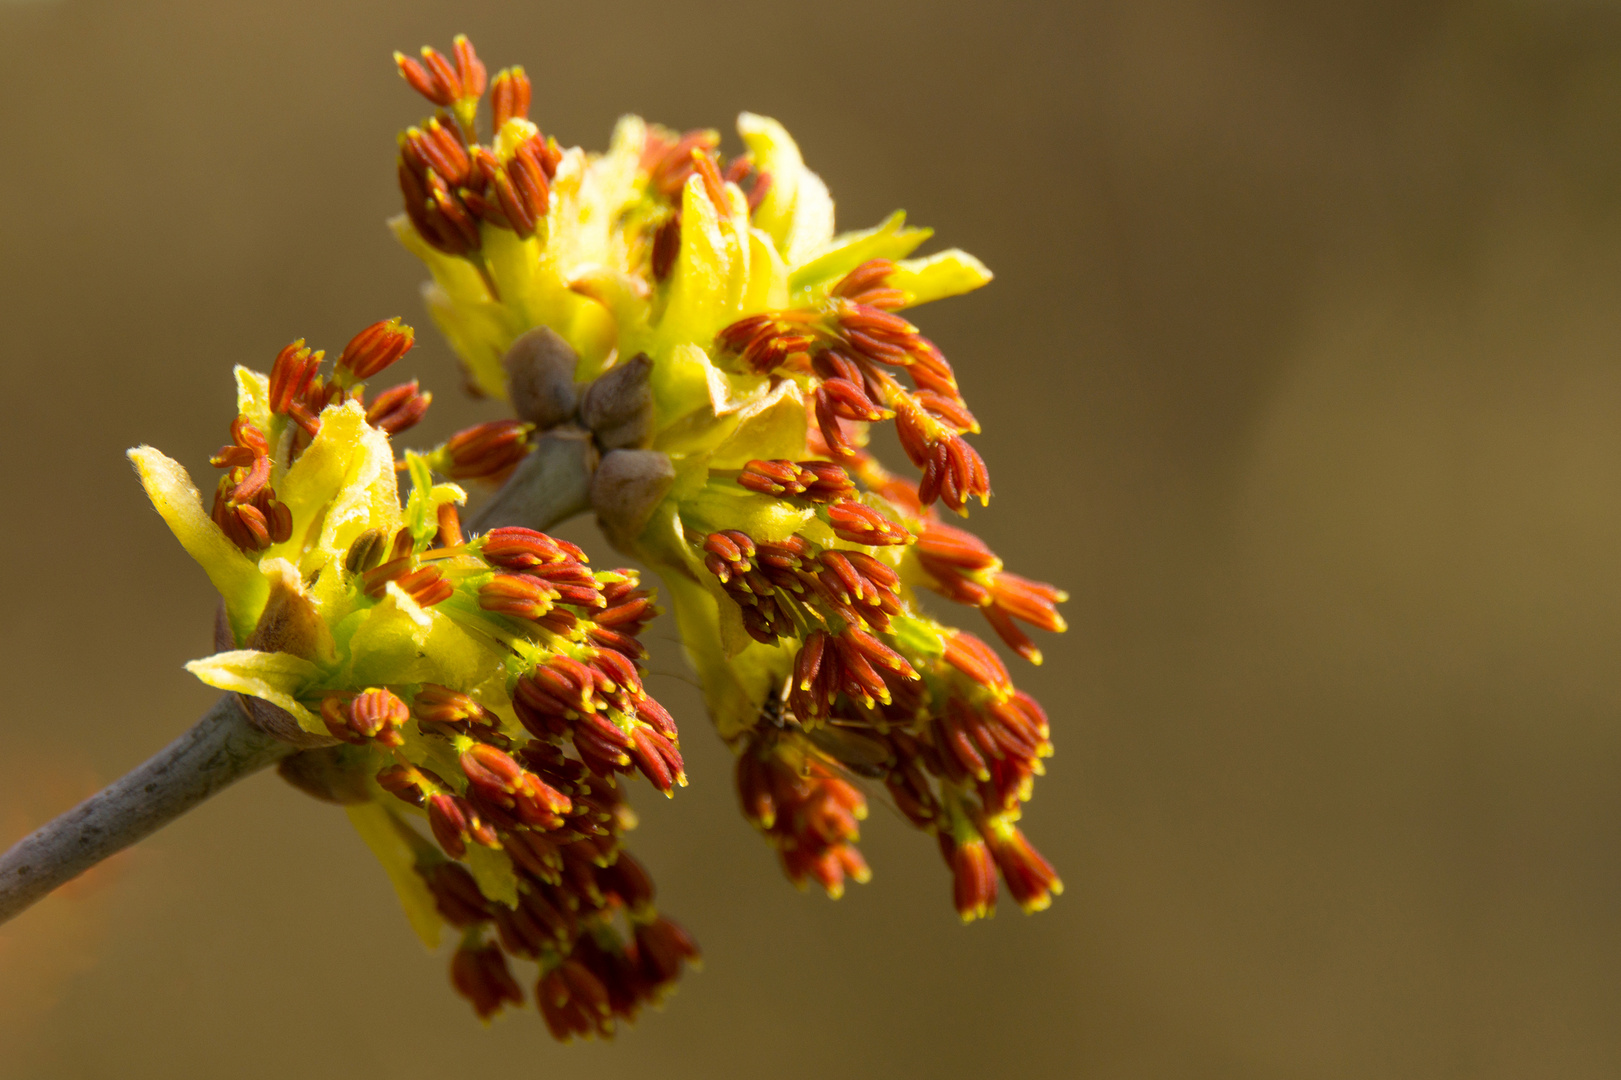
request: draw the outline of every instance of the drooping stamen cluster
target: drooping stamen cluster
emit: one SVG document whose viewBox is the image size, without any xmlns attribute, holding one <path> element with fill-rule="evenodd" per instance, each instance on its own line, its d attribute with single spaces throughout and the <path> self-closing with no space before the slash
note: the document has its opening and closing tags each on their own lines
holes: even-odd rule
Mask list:
<svg viewBox="0 0 1621 1080">
<path fill-rule="evenodd" d="M 998 868 L 1016 901 L 1026 912 L 1045 908 L 1063 888 L 1051 866 L 1029 844 L 1015 824 L 1051 749 L 1047 717 L 1032 697 L 1016 689 L 995 652 L 970 633 L 947 630 L 942 657 L 922 667 L 923 677 L 892 702 L 870 709 L 835 707 L 833 723 L 870 728 L 890 750 L 881 771 L 894 803 L 914 826 L 935 834 L 952 875 L 955 908 L 965 921 L 994 913 Z"/>
<path fill-rule="evenodd" d="M 493 128 L 492 145 L 479 144 L 475 113 L 486 88 L 486 69 L 465 37 L 455 38 L 454 62 L 431 48 L 423 47 L 421 63 L 396 53 L 400 73 L 412 87 L 443 110 L 419 127 L 408 128 L 399 138 L 398 176 L 407 215 L 425 241 L 447 255 L 466 256 L 481 250 L 480 222 L 512 231 L 521 237 L 534 236 L 550 204 L 550 186 L 562 152 L 526 118 L 533 88 L 522 68 L 507 68 L 496 75 L 491 94 Z"/>
<path fill-rule="evenodd" d="M 631 571 L 592 572 L 578 546 L 526 528 L 499 528 L 464 541 L 453 515 L 441 515 L 433 549 L 403 530 L 385 554 L 377 537 L 364 535 L 353 544 L 346 567 L 365 596 L 379 595 L 392 581 L 425 607 L 435 604 L 466 631 L 500 640 L 510 652 L 508 695 L 516 725 L 465 692 L 434 683 L 327 693 L 321 714 L 334 737 L 391 752 L 393 760 L 375 774 L 381 788 L 424 813 L 439 850 L 419 852 L 418 867 L 445 919 L 464 930 L 464 941 L 452 962 L 451 981 L 483 1018 L 524 997 L 507 964 L 512 957 L 540 962 L 536 1002 L 555 1036 L 610 1034 L 615 1018 L 627 1019 L 668 990 L 696 949 L 681 929 L 655 913 L 647 873 L 620 849 L 622 835 L 634 822 L 614 774 L 639 771 L 666 795 L 685 780 L 674 719 L 644 690 L 637 662 L 647 654 L 634 636 L 657 611 Z M 466 867 L 480 848 L 505 853 L 517 882 L 517 907 L 489 899 Z M 412 750 L 403 726 L 412 716 L 422 737 L 445 744 L 434 762 L 454 761 L 454 768 L 431 767 Z"/>
<path fill-rule="evenodd" d="M 894 311 L 907 303 L 905 293 L 886 284 L 897 268 L 893 262 L 876 258 L 859 266 L 834 285 L 825 302 L 815 308 L 772 312 L 743 318 L 722 330 L 716 341 L 751 371 L 806 374 L 813 379 L 812 409 L 823 440 L 833 457 L 845 458 L 854 451 L 843 423 L 894 419 L 901 444 L 913 464 L 924 471 L 918 494 L 925 506 L 939 500 L 961 513 L 971 497 L 988 502 L 990 481 L 982 458 L 961 436 L 980 430 L 960 395 L 951 367 L 937 348 Z M 890 369 L 905 369 L 915 389 L 904 389 Z"/>
<path fill-rule="evenodd" d="M 649 265 L 655 282 L 667 280 L 680 246 L 681 212 L 681 191 L 692 174 L 699 173 L 709 199 L 722 214 L 729 213 L 729 204 L 723 189 L 729 181 L 744 191 L 749 214 L 753 215 L 772 188 L 771 173 L 757 169 L 750 154 L 743 154 L 726 164 L 718 149 L 721 136 L 712 129 L 692 130 L 679 135 L 655 127 L 648 132 L 640 160 L 640 170 L 646 177 L 647 193 L 668 206 L 668 211 L 654 228 Z"/>
<path fill-rule="evenodd" d="M 860 791 L 840 775 L 844 771 L 837 762 L 822 754 L 802 735 L 780 723 L 763 725 L 747 739 L 737 760 L 736 783 L 745 818 L 761 829 L 778 852 L 786 875 L 798 887 L 813 879 L 833 898 L 841 895 L 847 877 L 864 884 L 871 876 L 869 867 L 855 845 L 859 838 L 858 823 L 867 816 L 867 803 Z"/>
<path fill-rule="evenodd" d="M 1013 824 L 1050 749 L 1046 717 L 1032 698 L 1016 689 L 995 652 L 974 636 L 919 617 L 896 566 L 920 569 L 917 579 L 986 610 L 999 629 L 1015 616 L 1050 629 L 1063 629 L 1054 607 L 1062 593 L 1002 572 L 1000 561 L 972 535 L 944 525 L 918 498 L 915 487 L 886 474 L 864 451 L 848 455 L 862 483 L 919 533 L 917 543 L 869 551 L 821 548 L 800 535 L 766 544 L 738 530 L 720 530 L 702 539 L 702 560 L 742 613 L 744 629 L 765 644 L 796 637 L 800 643 L 781 700 L 769 701 L 751 732 L 741 739 L 737 781 L 746 816 L 766 832 L 796 883 L 812 877 L 836 894 L 847 872 L 862 880 L 865 868 L 851 845 L 865 803 L 843 777 L 846 770 L 883 778 L 897 805 L 915 826 L 936 834 L 953 875 L 955 905 L 965 920 L 993 911 L 999 867 L 1015 899 L 1029 911 L 1045 906 L 1062 885 Z M 854 500 L 855 481 L 840 465 L 825 461 L 754 460 L 740 469 L 735 482 L 748 491 L 813 507 L 843 541 L 868 545 L 889 534 L 911 541 L 911 532 L 871 506 Z M 845 506 L 873 514 L 879 526 L 855 525 L 833 512 Z"/>
<path fill-rule="evenodd" d="M 417 866 L 443 918 L 463 931 L 463 941 L 451 960 L 451 981 L 482 1018 L 488 1019 L 507 1004 L 521 1005 L 525 997 L 509 966 L 508 957 L 539 962 L 542 973 L 535 987 L 536 1003 L 553 1036 L 565 1042 L 575 1037 L 612 1036 L 617 1020 L 632 1021 L 643 1004 L 657 1004 L 670 992 L 685 965 L 698 962 L 699 950 L 683 929 L 655 911 L 653 883 L 641 865 L 619 847 L 619 836 L 629 815 L 612 781 L 586 777 L 575 798 L 593 800 L 603 819 L 599 833 L 553 845 L 520 866 L 518 902 L 514 908 L 485 898 L 471 874 L 459 864 L 428 859 Z"/>
</svg>

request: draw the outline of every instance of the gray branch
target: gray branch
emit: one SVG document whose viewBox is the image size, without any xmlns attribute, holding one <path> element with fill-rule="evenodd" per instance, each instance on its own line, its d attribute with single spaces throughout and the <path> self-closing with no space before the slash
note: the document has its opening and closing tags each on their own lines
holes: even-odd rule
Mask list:
<svg viewBox="0 0 1621 1080">
<path fill-rule="evenodd" d="M 6 922 L 55 889 L 105 859 L 153 833 L 188 810 L 242 778 L 268 766 L 294 749 L 251 726 L 233 694 L 225 694 L 193 727 L 135 770 L 16 844 L 0 858 L 0 922 Z"/>
<path fill-rule="evenodd" d="M 0 924 L 11 919 L 45 896 L 100 862 L 139 841 L 238 780 L 272 764 L 297 749 L 253 727 L 231 693 L 222 697 L 191 729 L 134 771 L 16 844 L 0 858 Z M 589 433 L 562 429 L 540 436 L 535 449 L 470 523 L 479 532 L 497 525 L 521 525 L 543 531 L 587 509 L 597 454 Z"/>
</svg>

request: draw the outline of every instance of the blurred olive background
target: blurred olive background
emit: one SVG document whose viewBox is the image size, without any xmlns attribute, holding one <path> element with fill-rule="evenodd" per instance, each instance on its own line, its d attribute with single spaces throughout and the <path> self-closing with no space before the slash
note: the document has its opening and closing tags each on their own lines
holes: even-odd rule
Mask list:
<svg viewBox="0 0 1621 1080">
<path fill-rule="evenodd" d="M 267 364 L 293 336 L 335 349 L 367 321 L 402 313 L 425 330 L 405 367 L 439 392 L 419 445 L 499 411 L 465 399 L 415 293 L 423 272 L 391 239 L 394 131 L 425 112 L 388 57 L 468 31 L 491 67 L 522 62 L 536 80 L 534 118 L 564 143 L 600 147 L 620 112 L 724 130 L 742 108 L 784 120 L 833 190 L 846 229 L 900 207 L 998 272 L 990 289 L 918 313 L 962 374 L 997 496 L 972 522 L 1018 571 L 1067 586 L 1072 630 L 1017 676 L 1052 712 L 1058 749 L 1025 822 L 1069 886 L 1050 912 L 959 927 L 934 847 L 876 802 L 864 842 L 876 879 L 837 902 L 793 892 L 735 808 L 729 768 L 662 622 L 651 684 L 682 720 L 692 784 L 668 804 L 638 784 L 636 850 L 706 952 L 706 968 L 614 1044 L 556 1047 L 527 1010 L 483 1030 L 409 932 L 383 877 L 337 811 L 257 776 L 0 931 L 0 1075 L 10 1078 L 563 1076 L 630 1077 L 1603 1077 L 1621 1074 L 1621 665 L 1621 12 L 1608 4 L 1154 0 L 764 4 L 34 2 L 0 4 L 0 353 L 3 606 L 0 610 L 0 840 L 8 841 L 154 752 L 213 699 L 180 665 L 209 651 L 212 591 L 146 504 L 121 452 L 148 441 L 184 460 L 205 485 L 231 415 L 230 363 Z M 585 521 L 565 533 L 611 557 Z"/>
</svg>

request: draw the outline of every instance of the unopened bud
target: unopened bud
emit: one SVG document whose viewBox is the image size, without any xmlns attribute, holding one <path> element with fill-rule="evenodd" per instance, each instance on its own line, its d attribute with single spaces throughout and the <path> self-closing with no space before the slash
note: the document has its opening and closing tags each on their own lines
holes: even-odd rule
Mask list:
<svg viewBox="0 0 1621 1080">
<path fill-rule="evenodd" d="M 591 483 L 591 502 L 605 533 L 616 542 L 627 542 L 638 536 L 655 509 L 672 487 L 675 477 L 674 467 L 666 453 L 650 450 L 616 449 L 605 455 L 598 466 Z"/>
<path fill-rule="evenodd" d="M 515 340 L 502 361 L 506 373 L 508 391 L 516 416 L 541 431 L 549 430 L 573 416 L 577 400 L 574 378 L 578 357 L 573 348 L 560 336 L 548 327 L 541 326 L 526 333 Z"/>
<path fill-rule="evenodd" d="M 653 404 L 649 378 L 653 362 L 644 354 L 638 355 L 609 369 L 587 389 L 580 403 L 580 421 L 594 433 L 598 446 L 605 451 L 621 448 L 644 447 L 650 442 L 653 432 Z"/>
</svg>

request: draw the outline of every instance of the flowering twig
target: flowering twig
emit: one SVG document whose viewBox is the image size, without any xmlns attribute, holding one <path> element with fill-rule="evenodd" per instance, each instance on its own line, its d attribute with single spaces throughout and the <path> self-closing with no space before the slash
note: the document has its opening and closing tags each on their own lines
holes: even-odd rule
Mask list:
<svg viewBox="0 0 1621 1080">
<path fill-rule="evenodd" d="M 436 111 L 400 134 L 396 171 L 406 211 L 389 225 L 432 276 L 423 295 L 471 390 L 513 409 L 402 459 L 394 439 L 420 421 L 433 396 L 415 381 L 379 390 L 373 381 L 412 347 L 414 330 L 393 318 L 365 327 L 334 360 L 296 340 L 262 373 L 239 366 L 231 440 L 209 461 L 219 472 L 211 509 L 179 463 L 146 445 L 129 452 L 154 508 L 222 595 L 214 654 L 186 665 L 203 682 L 234 694 L 160 757 L 0 858 L 0 919 L 278 756 L 282 776 L 305 793 L 342 806 L 395 887 L 412 927 L 430 948 L 455 931 L 450 981 L 483 1020 L 528 997 L 511 965 L 535 964 L 532 998 L 555 1038 L 606 1036 L 670 992 L 699 949 L 656 905 L 653 879 L 624 846 L 635 819 L 625 795 L 636 774 L 667 797 L 687 783 L 676 719 L 646 691 L 644 629 L 662 609 L 636 569 L 596 569 L 578 546 L 540 531 L 591 508 L 609 545 L 657 573 L 716 730 L 734 753 L 742 815 L 762 832 L 795 884 L 817 883 L 832 897 L 870 874 L 857 845 L 870 781 L 939 849 L 951 873 L 953 908 L 966 923 L 993 914 L 1001 881 L 1024 911 L 1044 909 L 1063 886 L 1019 825 L 1052 746 L 1047 716 L 985 641 L 930 614 L 918 594 L 928 590 L 978 612 L 1012 652 L 1035 664 L 1043 657 L 1021 625 L 1061 632 L 1063 590 L 1010 573 L 989 546 L 942 515 L 989 503 L 990 472 L 967 438 L 980 430 L 944 354 L 899 312 L 986 285 L 990 271 L 959 249 L 913 257 L 930 235 L 897 213 L 873 228 L 836 233 L 831 196 L 780 123 L 746 113 L 738 121 L 746 152 L 728 160 L 716 131 L 676 132 L 627 116 L 602 155 L 560 146 L 527 117 L 533 86 L 518 66 L 490 75 L 464 37 L 449 54 L 395 55 L 400 74 Z M 869 426 L 890 421 L 917 478 L 891 473 L 868 448 Z M 465 482 L 502 486 L 464 532 Z"/>
</svg>

